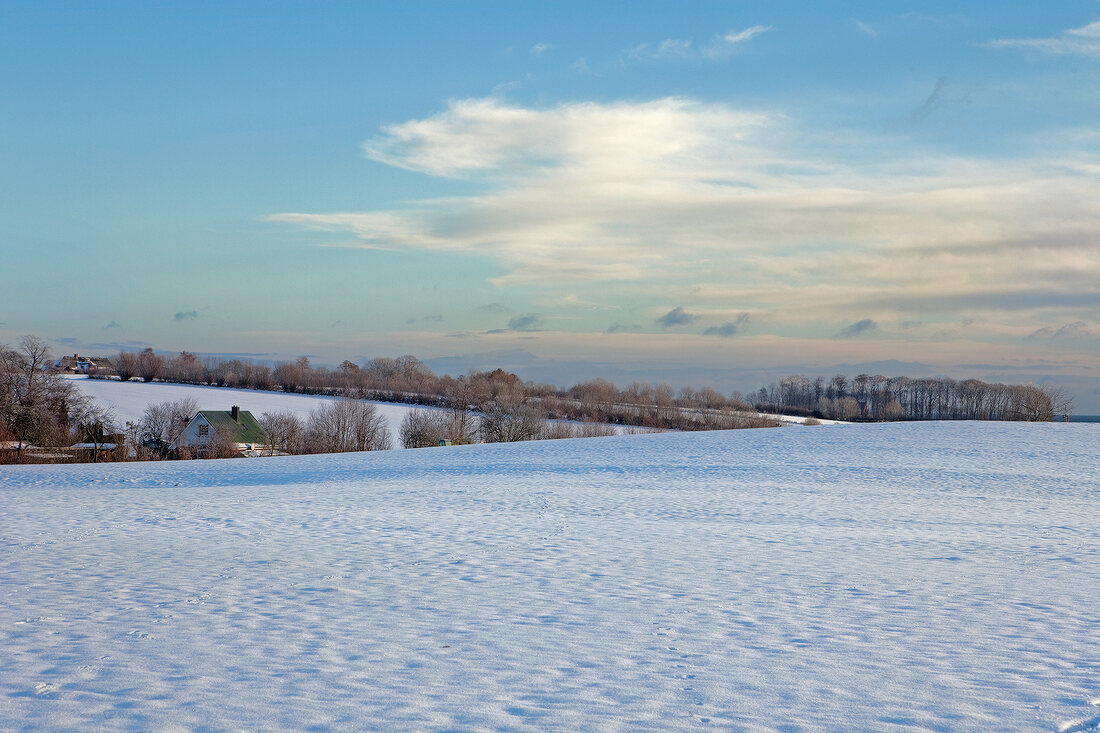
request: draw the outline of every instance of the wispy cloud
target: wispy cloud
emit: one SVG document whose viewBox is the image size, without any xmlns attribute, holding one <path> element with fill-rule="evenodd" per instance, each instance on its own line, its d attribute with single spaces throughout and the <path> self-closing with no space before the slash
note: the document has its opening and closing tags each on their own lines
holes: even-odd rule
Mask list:
<svg viewBox="0 0 1100 733">
<path fill-rule="evenodd" d="M 860 20 L 856 19 L 854 22 L 857 28 L 869 37 L 878 39 L 879 33 L 876 29 Z"/>
<path fill-rule="evenodd" d="M 482 312 L 496 314 L 502 314 L 512 312 L 511 308 L 503 304 L 497 302 L 493 302 L 478 307 L 478 310 Z"/>
<path fill-rule="evenodd" d="M 698 320 L 699 316 L 688 312 L 680 305 L 655 320 L 658 325 L 665 329 L 689 325 Z"/>
<path fill-rule="evenodd" d="M 771 26 L 755 25 L 748 28 L 720 33 L 699 45 L 692 39 L 668 38 L 656 43 L 643 43 L 633 46 L 627 53 L 628 57 L 635 60 L 652 59 L 688 59 L 719 60 L 729 57 L 737 47 L 768 31 L 773 30 Z"/>
<path fill-rule="evenodd" d="M 871 318 L 864 318 L 849 325 L 836 334 L 837 338 L 853 338 L 876 331 L 878 328 L 877 324 Z"/>
<path fill-rule="evenodd" d="M 102 327 L 103 330 L 119 328 L 122 326 L 117 320 L 111 320 L 109 323 Z"/>
<path fill-rule="evenodd" d="M 173 317 L 173 321 L 179 322 L 187 320 L 193 320 L 198 318 L 198 312 L 194 309 L 189 311 L 184 311 L 176 312 Z"/>
<path fill-rule="evenodd" d="M 740 31 L 730 31 L 721 36 L 721 40 L 724 44 L 731 45 L 736 45 L 748 41 L 765 32 L 772 30 L 771 26 L 755 25 Z"/>
<path fill-rule="evenodd" d="M 659 43 L 653 53 L 653 56 L 657 58 L 682 57 L 688 57 L 692 52 L 692 41 L 687 39 L 665 39 Z"/>
<path fill-rule="evenodd" d="M 558 48 L 555 44 L 545 43 L 540 42 L 533 45 L 530 49 L 531 54 L 537 57 L 541 56 L 548 51 Z"/>
<path fill-rule="evenodd" d="M 585 74 L 592 75 L 596 75 L 589 65 L 586 57 L 579 57 L 571 64 L 571 68 L 575 71 Z"/>
<path fill-rule="evenodd" d="M 998 39 L 987 42 L 981 45 L 994 48 L 1025 48 L 1051 54 L 1072 54 L 1092 56 L 1100 56 L 1100 19 L 1079 28 L 1069 29 L 1051 37 Z"/>
<path fill-rule="evenodd" d="M 1078 338 L 1092 335 L 1088 324 L 1083 321 L 1075 321 L 1064 325 L 1056 329 L 1051 327 L 1043 327 L 1029 334 L 1028 339 L 1045 338 L 1053 339 L 1072 338 Z"/>
</svg>

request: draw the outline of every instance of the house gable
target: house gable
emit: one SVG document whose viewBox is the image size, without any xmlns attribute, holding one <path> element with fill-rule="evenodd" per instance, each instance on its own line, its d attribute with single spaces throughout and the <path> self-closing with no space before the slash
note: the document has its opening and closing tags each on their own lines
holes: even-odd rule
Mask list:
<svg viewBox="0 0 1100 733">
<path fill-rule="evenodd" d="M 224 441 L 235 444 L 241 449 L 267 444 L 268 440 L 266 434 L 256 419 L 250 412 L 235 408 L 229 411 L 204 410 L 197 413 L 188 424 L 179 438 L 172 447 L 177 448 L 184 446 L 203 448 L 209 445 L 216 435 Z"/>
</svg>

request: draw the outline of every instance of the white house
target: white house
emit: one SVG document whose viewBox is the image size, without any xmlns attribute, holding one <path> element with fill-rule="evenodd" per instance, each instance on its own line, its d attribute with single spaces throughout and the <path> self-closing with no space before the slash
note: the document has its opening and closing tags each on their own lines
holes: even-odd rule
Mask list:
<svg viewBox="0 0 1100 733">
<path fill-rule="evenodd" d="M 185 447 L 200 453 L 209 449 L 212 441 L 219 440 L 234 446 L 238 452 L 247 455 L 256 455 L 258 451 L 268 448 L 267 436 L 252 413 L 234 405 L 229 411 L 202 410 L 193 417 L 179 437 L 170 447 L 174 450 Z"/>
</svg>

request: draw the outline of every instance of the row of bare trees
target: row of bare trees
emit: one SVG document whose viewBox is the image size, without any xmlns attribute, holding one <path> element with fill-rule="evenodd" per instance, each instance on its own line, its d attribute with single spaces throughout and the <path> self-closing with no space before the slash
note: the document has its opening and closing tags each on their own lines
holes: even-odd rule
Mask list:
<svg viewBox="0 0 1100 733">
<path fill-rule="evenodd" d="M 767 426 L 775 423 L 760 419 L 738 393 L 726 396 L 709 387 L 698 391 L 688 386 L 675 391 L 671 385 L 635 382 L 622 389 L 603 379 L 587 381 L 563 391 L 550 385 L 524 381 L 505 370 L 477 371 L 457 377 L 438 375 L 416 357 L 374 358 L 360 365 L 346 360 L 337 368 L 314 366 L 307 357 L 268 366 L 238 359 L 200 358 L 187 351 L 166 359 L 147 350 L 137 353 L 123 352 L 110 360 L 120 379 L 157 379 L 174 382 L 283 391 L 289 393 L 317 394 L 406 403 L 477 412 L 485 418 L 487 424 L 500 426 L 493 434 L 527 430 L 513 427 L 517 416 L 532 418 L 620 424 L 660 429 L 701 430 Z M 110 369 L 100 369 L 98 376 L 110 374 Z"/>
<path fill-rule="evenodd" d="M 616 433 L 615 427 L 605 423 L 593 422 L 575 422 L 544 419 L 539 411 L 529 406 L 518 405 L 511 409 L 498 405 L 489 411 L 476 414 L 462 410 L 420 408 L 410 411 L 403 420 L 400 431 L 400 439 L 405 448 L 429 447 L 444 444 L 463 444 L 481 441 L 485 443 L 609 436 Z"/>
<path fill-rule="evenodd" d="M 514 442 L 530 440 L 607 436 L 615 434 L 615 428 L 609 425 L 545 420 L 533 409 L 521 409 L 514 412 L 498 409 L 485 413 L 439 408 L 416 408 L 407 413 L 400 427 L 399 438 L 403 448 L 418 448 L 486 442 Z M 352 399 L 338 399 L 321 407 L 304 419 L 289 411 L 265 413 L 258 419 L 267 434 L 272 452 L 293 454 L 377 450 L 392 448 L 391 438 L 382 418 L 370 403 Z"/>
<path fill-rule="evenodd" d="M 783 411 L 846 420 L 991 420 L 1046 421 L 1066 419 L 1072 410 L 1072 400 L 1060 389 L 1047 385 L 989 383 L 975 379 L 886 377 L 881 375 L 860 374 L 851 379 L 841 373 L 829 379 L 792 375 L 759 390 L 757 397 L 757 408 L 768 411 Z"/>
<path fill-rule="evenodd" d="M 670 384 L 634 382 L 623 389 L 604 379 L 589 380 L 566 390 L 523 380 L 506 370 L 474 371 L 458 377 L 440 376 L 415 357 L 375 358 L 358 365 L 347 359 L 335 369 L 313 365 L 307 357 L 266 365 L 239 359 L 200 358 L 188 351 L 166 358 L 147 349 L 139 353 L 122 352 L 112 362 L 121 378 L 161 379 L 167 381 L 338 396 L 448 408 L 453 415 L 473 414 L 444 429 L 441 425 L 411 431 L 451 441 L 529 439 L 546 431 L 542 421 L 550 420 L 627 425 L 659 429 L 702 430 L 773 426 L 777 424 L 757 411 L 791 413 L 850 420 L 963 419 L 1000 420 L 1051 420 L 1068 413 L 1071 404 L 1064 394 L 1045 386 L 988 384 L 979 380 L 919 379 L 862 374 L 852 378 L 839 374 L 829 379 L 792 375 L 753 394 L 754 407 L 737 392 L 725 396 L 712 388 L 675 390 Z"/>
</svg>

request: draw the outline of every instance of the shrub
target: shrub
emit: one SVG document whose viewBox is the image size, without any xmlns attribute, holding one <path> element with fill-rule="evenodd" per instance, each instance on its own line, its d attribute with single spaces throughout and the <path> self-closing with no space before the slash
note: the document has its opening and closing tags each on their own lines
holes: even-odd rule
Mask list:
<svg viewBox="0 0 1100 733">
<path fill-rule="evenodd" d="M 391 438 L 384 419 L 369 402 L 340 398 L 319 407 L 310 414 L 306 429 L 305 441 L 307 453 L 321 453 L 384 450 L 392 447 Z"/>
</svg>

